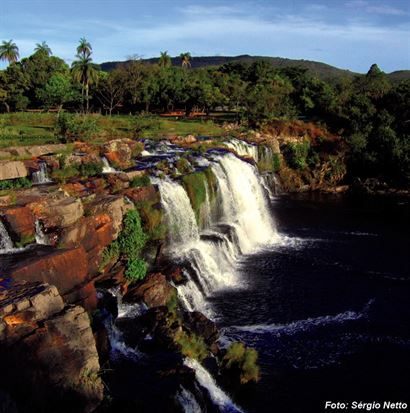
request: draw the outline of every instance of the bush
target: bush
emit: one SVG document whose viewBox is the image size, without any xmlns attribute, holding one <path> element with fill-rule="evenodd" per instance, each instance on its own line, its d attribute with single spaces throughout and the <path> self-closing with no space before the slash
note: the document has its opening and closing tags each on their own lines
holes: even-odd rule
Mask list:
<svg viewBox="0 0 410 413">
<path fill-rule="evenodd" d="M 71 165 L 70 166 L 66 166 L 62 168 L 54 170 L 52 174 L 53 179 L 61 182 L 65 182 L 66 180 L 79 175 L 81 173 L 80 172 L 77 166 Z"/>
<path fill-rule="evenodd" d="M 150 179 L 148 175 L 144 175 L 140 177 L 136 177 L 131 180 L 130 185 L 132 187 L 136 187 L 147 186 L 151 184 Z"/>
<path fill-rule="evenodd" d="M 126 269 L 124 273 L 126 279 L 130 281 L 131 283 L 135 282 L 144 278 L 147 272 L 147 265 L 145 261 L 141 259 L 130 259 L 130 257 L 127 261 Z"/>
<path fill-rule="evenodd" d="M 175 340 L 179 345 L 181 349 L 181 353 L 185 356 L 191 358 L 198 359 L 196 360 L 201 361 L 207 357 L 208 353 L 207 347 L 202 337 L 198 336 L 194 334 L 187 334 L 186 332 L 182 331 L 176 335 Z"/>
<path fill-rule="evenodd" d="M 242 385 L 251 381 L 257 382 L 260 377 L 260 373 L 259 368 L 257 364 L 257 360 L 258 356 L 257 351 L 251 348 L 247 348 L 243 343 L 239 342 L 235 342 L 230 345 L 223 359 L 223 364 L 226 369 L 231 370 L 238 370 L 240 375 L 240 381 Z"/>
<path fill-rule="evenodd" d="M 97 121 L 90 116 L 84 115 L 71 114 L 63 112 L 57 117 L 56 130 L 57 135 L 63 138 L 67 141 L 82 140 L 86 141 L 97 136 L 101 130 L 97 125 Z"/>
<path fill-rule="evenodd" d="M 26 177 L 22 177 L 22 178 L 13 179 L 0 181 L 0 190 L 14 189 L 27 188 L 32 186 L 32 182 Z"/>
<path fill-rule="evenodd" d="M 310 143 L 307 141 L 300 143 L 289 143 L 287 144 L 283 153 L 287 163 L 291 168 L 296 169 L 302 169 L 306 168 L 307 164 L 307 158 L 309 153 L 310 147 Z"/>
<path fill-rule="evenodd" d="M 85 177 L 94 176 L 102 174 L 103 167 L 102 164 L 95 162 L 89 162 L 91 163 L 81 164 L 80 168 L 80 172 L 81 176 Z"/>
</svg>

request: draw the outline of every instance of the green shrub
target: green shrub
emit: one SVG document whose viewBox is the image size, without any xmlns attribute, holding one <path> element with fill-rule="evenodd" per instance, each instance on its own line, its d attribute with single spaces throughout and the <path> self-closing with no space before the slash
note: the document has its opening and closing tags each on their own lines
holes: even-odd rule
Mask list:
<svg viewBox="0 0 410 413">
<path fill-rule="evenodd" d="M 102 253 L 102 256 L 99 268 L 101 272 L 104 268 L 105 268 L 107 264 L 113 261 L 117 261 L 120 255 L 120 249 L 119 245 L 117 241 L 114 241 L 104 249 Z"/>
<path fill-rule="evenodd" d="M 235 369 L 239 370 L 240 374 L 240 379 L 241 385 L 251 381 L 257 382 L 260 377 L 260 373 L 259 368 L 257 364 L 257 360 L 258 356 L 257 351 L 251 348 L 247 348 L 243 343 L 239 342 L 235 342 L 230 345 L 223 359 L 223 364 L 226 369 Z"/>
<path fill-rule="evenodd" d="M 201 361 L 206 358 L 208 354 L 208 350 L 203 338 L 194 334 L 188 334 L 184 331 L 181 331 L 175 336 L 175 340 L 179 345 L 181 349 L 181 353 L 185 356 L 191 358 L 198 359 L 196 360 Z"/>
<path fill-rule="evenodd" d="M 185 174 L 190 172 L 191 170 L 191 166 L 188 160 L 184 158 L 179 158 L 176 162 L 176 167 L 178 171 L 182 174 Z"/>
<path fill-rule="evenodd" d="M 281 166 L 281 158 L 279 154 L 278 153 L 274 153 L 272 156 L 272 162 L 273 172 L 278 172 Z"/>
<path fill-rule="evenodd" d="M 61 182 L 65 182 L 66 180 L 79 175 L 80 173 L 78 167 L 74 165 L 69 165 L 71 166 L 66 166 L 62 168 L 54 170 L 52 174 L 53 179 Z"/>
<path fill-rule="evenodd" d="M 126 268 L 124 274 L 126 279 L 130 281 L 131 283 L 135 282 L 144 278 L 147 272 L 147 265 L 145 261 L 141 259 L 137 258 L 128 258 Z"/>
<path fill-rule="evenodd" d="M 94 176 L 102 174 L 103 167 L 101 163 L 95 162 L 89 162 L 91 163 L 81 164 L 81 165 L 79 169 L 81 176 L 85 177 Z"/>
<path fill-rule="evenodd" d="M 26 177 L 22 177 L 22 178 L 13 179 L 0 181 L 0 190 L 14 189 L 27 188 L 32 186 L 32 182 Z"/>
<path fill-rule="evenodd" d="M 16 247 L 19 248 L 25 247 L 27 245 L 35 243 L 35 235 L 22 235 L 20 238 L 20 240 L 16 242 Z"/>
<path fill-rule="evenodd" d="M 287 163 L 291 168 L 296 169 L 302 169 L 306 168 L 307 164 L 307 158 L 309 153 L 310 147 L 310 143 L 307 141 L 300 143 L 288 143 L 285 148 L 283 152 Z"/>
<path fill-rule="evenodd" d="M 57 135 L 63 138 L 68 141 L 81 140 L 87 141 L 99 134 L 100 130 L 97 124 L 97 121 L 93 117 L 85 115 L 71 114 L 65 112 L 61 112 L 57 119 L 56 126 L 56 131 Z"/>
<path fill-rule="evenodd" d="M 130 182 L 130 186 L 132 187 L 136 187 L 147 186 L 151 184 L 150 179 L 148 175 L 144 175 L 142 176 L 133 178 Z"/>
</svg>

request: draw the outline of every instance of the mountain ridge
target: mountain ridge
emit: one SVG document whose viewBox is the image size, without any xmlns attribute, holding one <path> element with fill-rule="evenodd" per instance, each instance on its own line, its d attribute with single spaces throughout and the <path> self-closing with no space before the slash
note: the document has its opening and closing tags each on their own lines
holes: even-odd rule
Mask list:
<svg viewBox="0 0 410 413">
<path fill-rule="evenodd" d="M 301 66 L 306 69 L 312 74 L 317 76 L 323 80 L 330 80 L 345 77 L 351 78 L 355 76 L 360 76 L 364 74 L 355 72 L 346 69 L 342 69 L 322 62 L 302 59 L 291 59 L 279 57 L 240 55 L 237 56 L 204 56 L 192 57 L 190 66 L 194 69 L 204 67 L 219 66 L 228 63 L 236 62 L 245 63 L 252 63 L 256 61 L 266 61 L 270 63 L 276 68 Z M 410 70 L 399 70 L 387 74 L 391 81 L 396 81 L 410 79 Z M 101 69 L 105 71 L 110 71 L 122 65 L 128 64 L 131 60 L 117 61 L 104 62 L 100 64 Z M 171 57 L 172 66 L 181 66 L 181 57 Z M 141 59 L 144 63 L 153 64 L 157 62 L 158 58 Z"/>
</svg>

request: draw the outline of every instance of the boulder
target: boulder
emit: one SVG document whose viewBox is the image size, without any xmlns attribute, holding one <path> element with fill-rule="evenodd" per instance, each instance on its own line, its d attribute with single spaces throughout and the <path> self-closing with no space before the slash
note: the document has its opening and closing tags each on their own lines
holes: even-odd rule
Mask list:
<svg viewBox="0 0 410 413">
<path fill-rule="evenodd" d="M 16 147 L 11 147 L 6 150 L 12 155 L 19 156 L 27 156 L 38 157 L 43 155 L 56 153 L 62 151 L 66 148 L 66 144 L 49 144 L 45 145 L 26 146 Z"/>
<path fill-rule="evenodd" d="M 154 202 L 156 201 L 158 197 L 158 193 L 154 185 L 150 185 L 148 186 L 144 186 L 133 188 L 129 188 L 129 189 L 125 191 L 125 195 L 131 200 L 135 203 L 140 202 L 147 202 L 151 201 Z"/>
<path fill-rule="evenodd" d="M 106 214 L 98 214 L 98 215 L 82 218 L 71 226 L 64 229 L 60 237 L 60 244 L 66 248 L 71 248 L 82 245 L 87 254 L 88 268 L 90 274 L 95 274 L 99 268 L 101 254 L 104 248 L 110 244 L 114 239 L 114 232 L 111 217 Z"/>
<path fill-rule="evenodd" d="M 35 235 L 35 219 L 30 208 L 26 207 L 21 207 L 17 206 L 15 207 L 10 207 L 2 211 L 3 216 L 8 229 L 14 239 L 19 240 L 32 237 Z"/>
<path fill-rule="evenodd" d="M 165 306 L 176 292 L 176 289 L 167 282 L 165 275 L 158 273 L 153 273 L 146 276 L 144 280 L 137 286 L 129 289 L 124 297 L 124 301 L 134 301 L 143 300 L 148 307 L 152 307 Z"/>
<path fill-rule="evenodd" d="M 103 156 L 105 156 L 111 165 L 115 167 L 119 167 L 123 169 L 129 167 L 131 164 L 132 152 L 132 148 L 134 145 L 132 140 L 124 139 L 116 139 L 110 141 L 104 145 L 103 150 Z"/>
<path fill-rule="evenodd" d="M 139 178 L 145 175 L 146 174 L 145 170 L 127 170 L 120 173 L 121 178 L 123 176 L 127 178 L 127 180 L 131 181 L 132 180 L 135 178 Z"/>
<path fill-rule="evenodd" d="M 81 200 L 71 197 L 64 197 L 66 198 L 55 199 L 51 200 L 47 199 L 43 201 L 32 203 L 28 205 L 38 219 L 41 219 L 45 228 L 65 228 L 73 224 L 81 218 L 84 214 L 83 207 Z"/>
<path fill-rule="evenodd" d="M 18 161 L 10 161 L 4 160 L 0 162 L 0 180 L 4 180 L 20 178 L 25 177 L 29 174 L 24 162 Z"/>
<path fill-rule="evenodd" d="M 111 219 L 114 233 L 113 237 L 116 239 L 122 227 L 122 220 L 125 213 L 132 207 L 125 203 L 124 197 L 120 196 L 112 195 L 104 196 L 98 198 L 94 201 L 88 206 L 89 215 L 105 214 L 109 215 Z"/>
<path fill-rule="evenodd" d="M 20 281 L 24 280 L 31 281 L 39 281 L 55 285 L 62 295 L 69 293 L 85 282 L 88 272 L 88 263 L 87 254 L 82 246 L 77 248 L 52 250 L 43 255 L 20 260 L 12 265 L 8 270 L 8 276 L 16 281 Z"/>
<path fill-rule="evenodd" d="M 193 312 L 188 312 L 184 314 L 184 324 L 189 328 L 191 332 L 203 338 L 206 344 L 210 345 L 214 344 L 217 340 L 219 336 L 219 332 L 214 322 L 210 320 L 204 315 L 199 312 L 195 311 Z"/>
<path fill-rule="evenodd" d="M 88 315 L 81 306 L 65 306 L 63 300 L 54 286 L 37 283 L 17 283 L 4 292 L 0 298 L 0 351 L 0 361 L 2 368 L 7 374 L 0 375 L 0 386 L 5 389 L 17 403 L 18 411 L 22 413 L 36 411 L 80 412 L 87 413 L 96 409 L 103 397 L 103 384 L 98 375 L 100 368 L 96 347 Z"/>
</svg>

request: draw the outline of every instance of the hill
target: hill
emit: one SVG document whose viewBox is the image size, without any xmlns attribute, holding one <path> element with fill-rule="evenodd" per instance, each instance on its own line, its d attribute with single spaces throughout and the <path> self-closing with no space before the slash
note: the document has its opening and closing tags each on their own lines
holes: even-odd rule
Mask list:
<svg viewBox="0 0 410 413">
<path fill-rule="evenodd" d="M 193 57 L 191 61 L 192 68 L 197 68 L 215 66 L 219 66 L 231 62 L 254 63 L 252 62 L 263 60 L 271 63 L 275 68 L 300 66 L 308 70 L 311 74 L 315 75 L 324 80 L 332 80 L 344 77 L 350 78 L 361 74 L 332 66 L 325 63 L 301 59 L 297 60 L 278 57 L 255 56 L 245 55 L 239 56 L 209 56 Z M 398 81 L 410 79 L 410 70 L 403 70 L 390 73 L 388 76 L 392 81 Z M 106 71 L 110 71 L 117 67 L 128 63 L 130 61 L 113 61 L 111 62 L 105 62 L 100 65 L 102 70 Z M 178 56 L 171 58 L 173 66 L 181 66 L 181 60 Z M 148 64 L 153 64 L 157 62 L 159 58 L 142 59 Z"/>
</svg>

